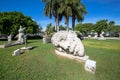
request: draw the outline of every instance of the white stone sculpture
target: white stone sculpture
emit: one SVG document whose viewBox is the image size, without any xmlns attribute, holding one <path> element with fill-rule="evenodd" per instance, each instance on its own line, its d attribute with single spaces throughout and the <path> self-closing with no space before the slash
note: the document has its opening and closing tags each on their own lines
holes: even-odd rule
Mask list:
<svg viewBox="0 0 120 80">
<path fill-rule="evenodd" d="M 60 31 L 56 33 L 52 36 L 51 40 L 52 44 L 55 46 L 55 51 L 57 55 L 58 55 L 72 59 L 74 59 L 81 62 L 85 62 L 86 66 L 85 64 L 85 69 L 90 72 L 90 71 L 86 69 L 90 68 L 91 71 L 93 69 L 90 67 L 94 67 L 94 71 L 93 74 L 95 71 L 96 67 L 96 63 L 91 63 L 93 62 L 89 63 L 89 56 L 85 55 L 84 51 L 84 47 L 80 39 L 79 39 L 74 31 Z"/>
<path fill-rule="evenodd" d="M 105 39 L 103 35 L 104 35 L 104 34 L 103 30 L 100 35 L 99 41 L 100 40 L 105 40 Z"/>
<path fill-rule="evenodd" d="M 23 44 L 25 40 L 24 39 L 24 32 L 25 28 L 21 28 L 23 27 L 21 25 L 19 31 L 18 29 L 19 34 L 18 35 L 18 40 L 14 43 L 17 44 Z"/>
<path fill-rule="evenodd" d="M 8 37 L 8 43 L 5 45 L 9 45 L 8 46 L 12 44 L 12 37 L 11 33 Z"/>
<path fill-rule="evenodd" d="M 104 38 L 103 34 L 105 33 L 103 32 L 101 32 L 100 37 L 103 38 Z"/>
<path fill-rule="evenodd" d="M 12 39 L 12 35 L 10 34 L 8 37 L 8 42 L 9 42 L 13 41 L 10 39 Z"/>
<path fill-rule="evenodd" d="M 93 34 L 95 35 L 94 38 L 97 38 L 98 36 L 98 34 L 96 33 Z"/>
<path fill-rule="evenodd" d="M 89 33 L 88 38 L 91 38 L 91 34 L 90 35 Z"/>
<path fill-rule="evenodd" d="M 60 56 L 63 52 L 63 56 L 65 54 L 72 55 L 72 59 L 74 56 L 74 58 L 78 56 L 81 57 L 85 57 L 85 61 L 86 60 L 90 57 L 87 56 L 86 58 L 84 52 L 84 47 L 80 39 L 79 39 L 74 31 L 68 31 L 70 32 L 66 31 L 60 31 L 58 32 L 53 35 L 51 40 L 53 45 L 54 45 L 56 50 L 57 50 L 57 52 L 61 53 Z"/>
</svg>

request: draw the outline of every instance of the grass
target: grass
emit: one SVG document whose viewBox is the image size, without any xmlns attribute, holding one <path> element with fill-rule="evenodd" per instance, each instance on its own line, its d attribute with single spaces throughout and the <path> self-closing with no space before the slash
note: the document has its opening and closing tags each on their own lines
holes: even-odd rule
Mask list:
<svg viewBox="0 0 120 80">
<path fill-rule="evenodd" d="M 12 56 L 13 51 L 24 46 L 24 45 L 13 46 L 11 47 L 5 48 L 1 48 L 0 51 L 0 80 L 119 80 L 120 78 L 120 55 L 120 41 L 118 40 L 105 40 L 101 41 L 97 40 L 83 40 L 83 44 L 85 45 L 85 53 L 90 56 L 90 59 L 94 60 L 97 62 L 97 66 L 96 73 L 94 74 L 92 74 L 84 70 L 84 65 L 74 60 L 72 60 L 62 57 L 56 55 L 54 51 L 54 48 L 51 43 L 47 44 L 43 44 L 42 41 L 43 40 L 29 40 L 29 46 L 31 46 L 36 47 L 32 50 L 28 51 L 26 51 L 22 54 L 18 56 Z M 0 41 L 0 44 L 5 43 L 2 41 Z"/>
</svg>

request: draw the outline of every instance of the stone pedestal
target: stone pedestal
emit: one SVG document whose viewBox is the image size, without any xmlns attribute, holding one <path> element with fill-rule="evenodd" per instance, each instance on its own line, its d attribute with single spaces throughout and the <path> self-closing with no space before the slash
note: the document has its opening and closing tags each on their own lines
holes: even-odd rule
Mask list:
<svg viewBox="0 0 120 80">
<path fill-rule="evenodd" d="M 57 50 L 55 50 L 56 54 L 61 56 L 66 57 L 70 59 L 74 59 L 80 62 L 86 62 L 89 58 L 90 57 L 86 55 L 82 57 L 74 56 L 72 54 L 68 54 L 63 52 L 61 52 Z"/>
<path fill-rule="evenodd" d="M 5 48 L 7 46 L 3 45 L 0 45 L 0 48 Z"/>
<path fill-rule="evenodd" d="M 22 50 L 30 50 L 34 48 L 30 46 L 26 47 L 19 48 Z"/>
<path fill-rule="evenodd" d="M 50 43 L 51 41 L 51 37 L 44 37 L 43 39 L 43 43 Z"/>
</svg>

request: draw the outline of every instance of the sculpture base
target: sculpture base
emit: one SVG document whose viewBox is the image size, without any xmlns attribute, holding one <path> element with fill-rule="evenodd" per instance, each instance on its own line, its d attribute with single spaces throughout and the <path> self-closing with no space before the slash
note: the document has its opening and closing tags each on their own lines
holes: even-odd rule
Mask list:
<svg viewBox="0 0 120 80">
<path fill-rule="evenodd" d="M 5 48 L 7 46 L 3 45 L 0 45 L 0 48 Z"/>
<path fill-rule="evenodd" d="M 9 44 L 7 43 L 3 45 L 0 45 L 0 48 L 4 48 L 12 46 L 14 46 L 14 44 L 10 43 Z"/>
<path fill-rule="evenodd" d="M 19 48 L 22 50 L 30 50 L 34 48 L 30 46 L 26 47 Z"/>
<path fill-rule="evenodd" d="M 61 56 L 66 57 L 70 59 L 74 59 L 81 62 L 86 62 L 89 58 L 90 57 L 86 55 L 82 57 L 71 55 L 73 54 L 69 54 L 62 52 L 61 52 L 57 50 L 55 50 L 56 54 Z"/>
<path fill-rule="evenodd" d="M 43 40 L 44 45 L 46 43 L 51 43 L 51 37 L 44 37 Z"/>
<path fill-rule="evenodd" d="M 98 40 L 107 40 L 104 38 L 98 38 Z"/>
</svg>

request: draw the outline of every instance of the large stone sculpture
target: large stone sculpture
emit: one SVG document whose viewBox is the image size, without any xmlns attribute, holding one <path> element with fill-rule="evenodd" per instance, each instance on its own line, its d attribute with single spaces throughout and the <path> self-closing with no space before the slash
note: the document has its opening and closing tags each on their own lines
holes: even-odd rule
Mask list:
<svg viewBox="0 0 120 80">
<path fill-rule="evenodd" d="M 85 57 L 83 56 L 85 56 L 84 51 L 84 47 L 80 39 L 79 39 L 74 31 L 68 31 L 70 32 L 66 31 L 60 31 L 58 32 L 53 35 L 51 40 L 53 44 L 54 45 L 56 50 L 58 51 L 56 52 L 60 52 L 65 54 L 69 54 L 73 56 Z"/>
<path fill-rule="evenodd" d="M 18 35 L 18 40 L 14 43 L 17 44 L 23 44 L 25 42 L 24 37 L 24 32 L 25 28 L 21 28 L 23 27 L 21 25 L 19 31 L 18 29 L 19 34 Z"/>
<path fill-rule="evenodd" d="M 80 39 L 79 39 L 74 31 L 60 31 L 56 33 L 52 36 L 51 41 L 54 46 L 55 46 L 55 50 L 56 54 L 60 55 L 61 56 L 67 57 L 68 58 L 77 60 L 81 62 L 85 62 L 85 70 L 91 72 L 91 73 L 95 73 L 96 65 L 96 61 L 90 60 L 89 61 L 89 56 L 85 55 L 84 51 L 84 47 Z"/>
</svg>

